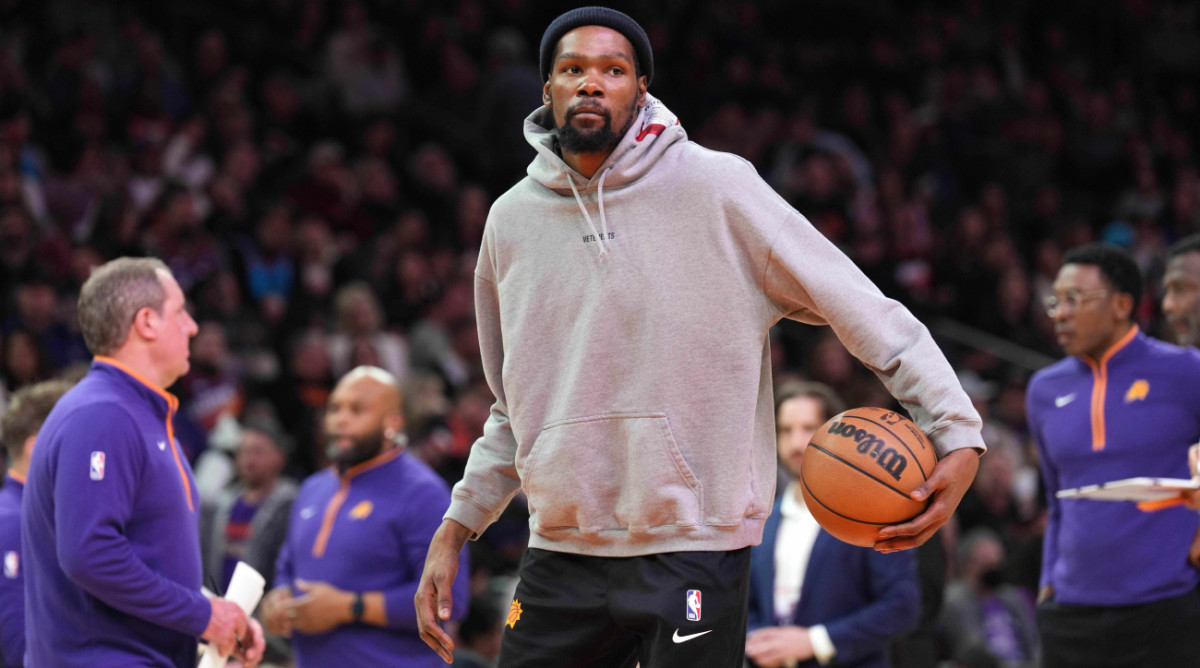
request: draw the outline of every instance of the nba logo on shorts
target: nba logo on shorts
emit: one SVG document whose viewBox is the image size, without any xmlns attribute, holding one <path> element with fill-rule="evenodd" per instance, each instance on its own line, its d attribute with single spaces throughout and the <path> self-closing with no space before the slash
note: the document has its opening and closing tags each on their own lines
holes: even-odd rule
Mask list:
<svg viewBox="0 0 1200 668">
<path fill-rule="evenodd" d="M 692 621 L 699 621 L 701 618 L 701 591 L 692 589 L 687 591 L 686 602 L 687 600 L 687 620 Z"/>
<path fill-rule="evenodd" d="M 3 562 L 4 566 L 4 574 L 6 578 L 13 579 L 17 578 L 19 569 L 19 554 L 15 551 L 9 551 L 5 553 Z"/>
<path fill-rule="evenodd" d="M 92 451 L 90 458 L 90 476 L 91 480 L 96 481 L 103 480 L 105 473 L 105 453 L 102 451 Z"/>
</svg>

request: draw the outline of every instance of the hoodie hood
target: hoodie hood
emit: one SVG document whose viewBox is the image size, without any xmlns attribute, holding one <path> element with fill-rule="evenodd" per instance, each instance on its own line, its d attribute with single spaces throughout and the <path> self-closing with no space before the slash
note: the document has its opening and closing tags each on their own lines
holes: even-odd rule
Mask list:
<svg viewBox="0 0 1200 668">
<path fill-rule="evenodd" d="M 566 163 L 556 150 L 553 113 L 549 107 L 541 106 L 526 118 L 524 125 L 525 139 L 537 150 L 537 155 L 526 171 L 529 176 L 542 185 L 564 196 L 572 194 L 572 185 L 584 193 L 597 189 L 602 179 L 606 189 L 620 188 L 639 179 L 646 174 L 669 147 L 677 141 L 686 141 L 687 136 L 678 119 L 661 101 L 647 93 L 645 105 L 626 134 L 590 180 L 585 178 Z"/>
</svg>

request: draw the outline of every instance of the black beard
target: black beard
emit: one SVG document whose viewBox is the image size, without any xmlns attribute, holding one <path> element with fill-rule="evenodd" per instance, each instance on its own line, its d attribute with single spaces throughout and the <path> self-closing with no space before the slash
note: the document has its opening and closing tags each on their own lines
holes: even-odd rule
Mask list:
<svg viewBox="0 0 1200 668">
<path fill-rule="evenodd" d="M 603 125 L 599 128 L 582 130 L 570 124 L 571 111 L 568 109 L 567 118 L 562 126 L 556 126 L 555 135 L 562 150 L 572 153 L 599 153 L 613 148 L 627 132 L 631 126 L 636 116 L 637 107 L 635 101 L 628 119 L 624 126 L 618 131 L 613 131 L 611 111 L 602 108 L 601 113 L 604 119 Z"/>
<path fill-rule="evenodd" d="M 350 468 L 367 461 L 377 456 L 382 452 L 385 439 L 383 429 L 381 429 L 375 432 L 367 434 L 361 437 L 353 438 L 351 446 L 343 450 L 337 447 L 332 438 L 326 447 L 326 455 L 337 467 L 339 472 L 343 473 Z"/>
</svg>

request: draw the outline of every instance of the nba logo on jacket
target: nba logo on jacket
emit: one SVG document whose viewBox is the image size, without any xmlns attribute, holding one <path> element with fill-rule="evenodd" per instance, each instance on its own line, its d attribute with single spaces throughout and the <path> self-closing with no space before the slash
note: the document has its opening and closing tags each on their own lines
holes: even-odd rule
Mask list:
<svg viewBox="0 0 1200 668">
<path fill-rule="evenodd" d="M 90 458 L 90 476 L 91 480 L 96 481 L 103 480 L 105 473 L 105 453 L 102 451 L 92 451 Z"/>
<path fill-rule="evenodd" d="M 701 591 L 692 589 L 687 591 L 686 602 L 687 600 L 687 620 L 692 621 L 699 621 L 701 618 Z"/>
</svg>

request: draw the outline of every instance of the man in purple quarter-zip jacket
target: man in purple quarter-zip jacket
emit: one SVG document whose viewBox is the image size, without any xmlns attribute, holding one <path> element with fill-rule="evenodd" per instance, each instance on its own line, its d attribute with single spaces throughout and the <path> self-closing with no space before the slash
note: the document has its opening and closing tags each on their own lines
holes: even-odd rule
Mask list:
<svg viewBox="0 0 1200 668">
<path fill-rule="evenodd" d="M 363 366 L 351 370 L 338 383 L 328 401 L 325 422 L 328 455 L 334 466 L 306 479 L 291 507 L 289 530 L 276 566 L 276 585 L 263 602 L 263 618 L 270 633 L 291 636 L 297 668 L 375 668 L 429 668 L 442 664 L 438 656 L 419 637 L 412 602 L 432 537 L 450 503 L 450 488 L 440 477 L 403 447 L 403 410 L 401 393 L 393 376 L 381 368 Z M 464 553 L 452 590 L 458 619 L 466 613 L 468 570 Z"/>
<path fill-rule="evenodd" d="M 197 330 L 179 286 L 164 263 L 150 258 L 118 258 L 95 270 L 81 290 L 78 307 L 81 332 L 95 359 L 87 375 L 58 402 L 40 431 L 27 478 L 22 514 L 26 599 L 37 604 L 26 607 L 26 665 L 47 668 L 78 666 L 142 666 L 194 668 L 200 637 L 223 655 L 234 654 L 251 668 L 262 658 L 262 629 L 233 603 L 201 594 L 202 572 L 198 530 L 199 499 L 190 468 L 174 436 L 173 419 L 179 403 L 166 389 L 188 371 L 189 340 Z"/>
<path fill-rule="evenodd" d="M 1032 376 L 1027 393 L 1027 416 L 1038 449 L 1050 510 L 1045 534 L 1038 616 L 1045 668 L 1143 667 L 1165 668 L 1195 666 L 1200 654 L 1200 573 L 1188 560 L 1189 547 L 1200 523 L 1200 516 L 1182 507 L 1144 513 L 1131 503 L 1055 498 L 1058 490 L 1141 476 L 1187 478 L 1187 451 L 1200 435 L 1200 352 L 1154 340 L 1141 333 L 1131 317 L 1143 288 L 1136 262 L 1121 249 L 1092 243 L 1067 252 L 1046 305 L 1058 342 L 1069 356 Z"/>
<path fill-rule="evenodd" d="M 63 380 L 51 380 L 23 388 L 12 397 L 0 421 L 0 432 L 8 456 L 9 468 L 0 491 L 0 556 L 3 560 L 3 575 L 0 579 L 0 664 L 6 668 L 15 668 L 23 665 L 25 646 L 25 600 L 20 528 L 20 518 L 24 485 L 31 455 L 37 434 L 52 408 L 73 383 Z"/>
</svg>

